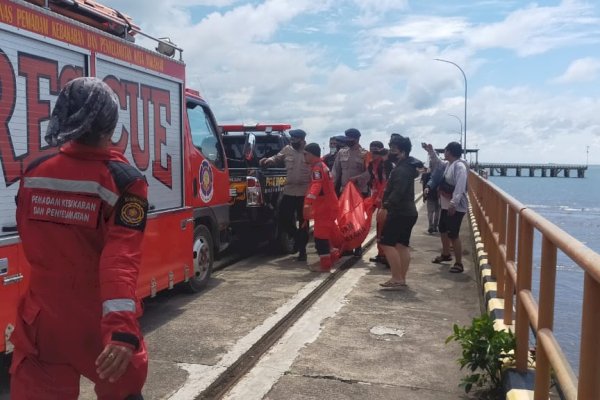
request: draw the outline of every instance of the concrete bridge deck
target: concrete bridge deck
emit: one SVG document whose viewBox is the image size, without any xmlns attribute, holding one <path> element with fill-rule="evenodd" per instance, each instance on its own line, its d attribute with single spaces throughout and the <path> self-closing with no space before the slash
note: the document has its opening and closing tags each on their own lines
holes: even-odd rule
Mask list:
<svg viewBox="0 0 600 400">
<path fill-rule="evenodd" d="M 466 217 L 461 232 L 465 246 L 465 273 L 453 274 L 446 271 L 450 265 L 437 265 L 430 262 L 440 249 L 439 237 L 427 234 L 426 211 L 422 208 L 413 233 L 411 266 L 407 280 L 409 287 L 400 291 L 384 291 L 378 285 L 389 278 L 389 269 L 367 262 L 376 252 L 375 245 L 325 293 L 234 388 L 225 398 L 250 400 L 255 399 L 372 399 L 435 400 L 476 398 L 466 396 L 458 385 L 463 374 L 456 362 L 462 350 L 454 343 L 444 345 L 454 323 L 465 325 L 482 312 L 472 254 L 472 234 Z M 165 292 L 147 302 L 142 323 L 149 349 L 150 369 L 144 395 L 146 400 L 169 399 L 192 400 L 249 346 L 260 337 L 260 332 L 292 302 L 324 278 L 323 274 L 309 272 L 306 264 L 293 261 L 290 256 L 282 257 L 257 254 L 216 273 L 207 291 L 192 296 L 176 292 Z M 80 400 L 96 399 L 91 385 L 84 380 Z M 8 399 L 7 386 L 1 385 L 0 400 Z M 317 263 L 317 256 L 312 248 L 309 252 L 309 263 Z"/>
<path fill-rule="evenodd" d="M 587 165 L 569 164 L 549 164 L 527 163 L 478 163 L 476 167 L 479 170 L 489 171 L 489 176 L 494 176 L 497 174 L 500 176 L 508 176 L 508 171 L 514 170 L 514 176 L 526 176 L 532 177 L 536 176 L 547 177 L 560 177 L 558 176 L 570 177 L 573 171 L 573 176 L 580 178 L 585 178 L 585 172 L 588 167 Z M 523 170 L 528 170 L 528 175 L 523 175 Z M 538 175 L 535 174 L 539 171 Z"/>
</svg>

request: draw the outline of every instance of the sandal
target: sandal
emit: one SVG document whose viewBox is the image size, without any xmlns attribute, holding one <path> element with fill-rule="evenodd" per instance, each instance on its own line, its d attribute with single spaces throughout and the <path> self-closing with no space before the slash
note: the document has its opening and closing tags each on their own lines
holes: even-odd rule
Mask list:
<svg viewBox="0 0 600 400">
<path fill-rule="evenodd" d="M 454 273 L 461 273 L 464 271 L 464 267 L 463 264 L 459 263 L 455 263 L 449 270 L 449 272 Z"/>
<path fill-rule="evenodd" d="M 388 281 L 380 284 L 381 287 L 386 288 L 395 289 L 407 287 L 406 283 L 396 282 L 390 280 Z"/>
<path fill-rule="evenodd" d="M 439 264 L 443 262 L 452 261 L 452 256 L 450 255 L 442 255 L 444 254 L 437 256 L 432 260 L 432 263 L 436 263 Z"/>
</svg>

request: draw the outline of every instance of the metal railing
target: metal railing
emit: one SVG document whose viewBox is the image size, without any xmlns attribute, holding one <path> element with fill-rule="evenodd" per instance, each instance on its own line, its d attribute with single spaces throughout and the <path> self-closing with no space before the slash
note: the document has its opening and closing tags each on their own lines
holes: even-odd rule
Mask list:
<svg viewBox="0 0 600 400">
<path fill-rule="evenodd" d="M 593 251 L 571 236 L 488 181 L 471 171 L 469 175 L 469 196 L 492 272 L 497 284 L 497 297 L 504 299 L 504 324 L 513 325 L 513 307 L 516 299 L 515 335 L 517 340 L 516 355 L 516 370 L 526 373 L 528 366 L 530 326 L 535 333 L 537 340 L 535 386 L 534 400 L 547 400 L 550 386 L 551 370 L 559 384 L 565 398 L 585 400 L 600 399 L 600 294 L 600 255 Z M 580 348 L 579 378 L 575 374 L 553 332 L 554 308 L 557 262 L 557 250 L 561 251 L 581 268 L 585 274 L 584 280 Z M 539 305 L 535 299 L 532 292 L 532 269 L 534 246 L 534 230 L 541 234 L 541 264 L 539 288 Z"/>
</svg>

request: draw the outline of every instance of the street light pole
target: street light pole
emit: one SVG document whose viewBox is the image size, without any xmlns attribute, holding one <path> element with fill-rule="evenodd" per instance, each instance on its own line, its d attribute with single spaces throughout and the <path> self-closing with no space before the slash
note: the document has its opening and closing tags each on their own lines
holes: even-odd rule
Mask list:
<svg viewBox="0 0 600 400">
<path fill-rule="evenodd" d="M 467 140 L 467 79 L 465 74 L 462 68 L 457 64 L 451 61 L 443 59 L 437 58 L 434 60 L 451 64 L 458 68 L 462 74 L 464 79 L 465 92 L 464 93 L 464 149 L 464 155 L 466 160 Z"/>
<path fill-rule="evenodd" d="M 459 121 L 460 125 L 460 140 L 462 146 L 463 138 L 463 127 L 462 120 L 457 116 L 453 114 L 448 114 L 448 115 L 453 117 L 457 119 Z"/>
<path fill-rule="evenodd" d="M 586 168 L 589 164 L 589 147 L 591 146 L 586 146 Z"/>
</svg>

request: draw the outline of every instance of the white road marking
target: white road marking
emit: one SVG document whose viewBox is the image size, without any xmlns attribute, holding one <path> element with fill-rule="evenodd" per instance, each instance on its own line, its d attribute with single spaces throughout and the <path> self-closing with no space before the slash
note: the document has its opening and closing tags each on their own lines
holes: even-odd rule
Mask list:
<svg viewBox="0 0 600 400">
<path fill-rule="evenodd" d="M 264 322 L 238 341 L 229 352 L 225 354 L 217 364 L 212 366 L 208 365 L 197 364 L 179 363 L 178 366 L 188 372 L 188 376 L 184 385 L 177 390 L 174 394 L 169 397 L 169 400 L 189 400 L 195 398 L 213 382 L 217 379 L 219 375 L 229 367 L 248 350 L 299 303 L 311 293 L 328 275 L 322 274 L 299 290 L 293 298 L 276 310 L 274 314 L 267 318 Z"/>
<path fill-rule="evenodd" d="M 257 364 L 226 396 L 225 400 L 259 400 L 263 398 L 280 378 L 289 369 L 299 353 L 306 345 L 315 341 L 322 331 L 324 321 L 333 316 L 346 304 L 346 297 L 368 271 L 368 268 L 355 266 L 344 274 L 286 333 L 274 347 L 265 354 Z"/>
</svg>

